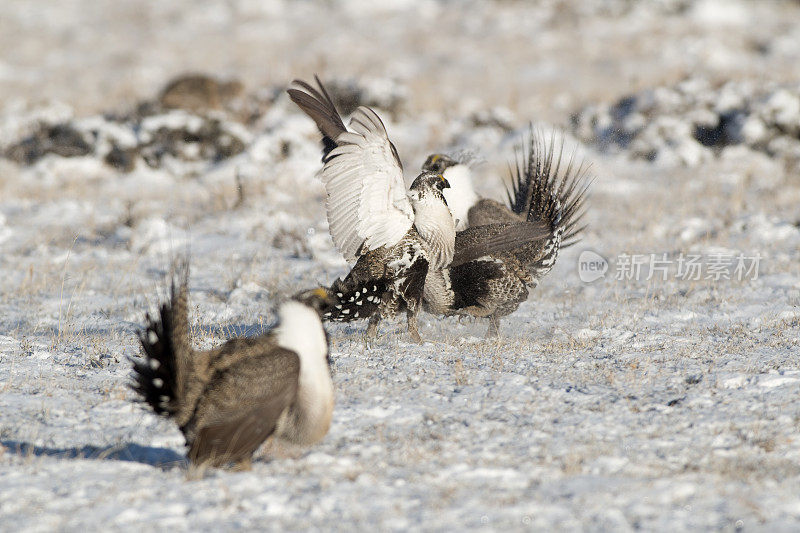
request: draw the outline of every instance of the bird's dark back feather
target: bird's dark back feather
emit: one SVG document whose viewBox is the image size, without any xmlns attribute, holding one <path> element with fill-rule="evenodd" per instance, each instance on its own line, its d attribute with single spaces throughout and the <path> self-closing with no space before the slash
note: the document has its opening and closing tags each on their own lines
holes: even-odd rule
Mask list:
<svg viewBox="0 0 800 533">
<path fill-rule="evenodd" d="M 455 298 L 452 308 L 457 309 L 475 306 L 482 306 L 490 293 L 490 283 L 503 277 L 504 273 L 501 263 L 491 260 L 474 260 L 451 268 L 451 285 Z"/>
<path fill-rule="evenodd" d="M 550 227 L 539 221 L 526 222 L 501 223 L 470 227 L 456 234 L 455 254 L 450 266 L 457 266 L 484 256 L 512 252 L 532 242 L 539 241 L 550 236 Z"/>
</svg>

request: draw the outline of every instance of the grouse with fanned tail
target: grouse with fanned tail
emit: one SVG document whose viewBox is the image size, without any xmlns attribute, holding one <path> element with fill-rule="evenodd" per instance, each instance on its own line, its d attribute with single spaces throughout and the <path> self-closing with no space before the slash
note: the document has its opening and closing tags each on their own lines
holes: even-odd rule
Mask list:
<svg viewBox="0 0 800 533">
<path fill-rule="evenodd" d="M 548 143 L 532 131 L 528 145 L 512 171 L 512 187 L 508 192 L 509 208 L 491 199 L 483 199 L 474 194 L 474 202 L 465 209 L 469 223 L 468 228 L 457 233 L 453 263 L 448 269 L 429 275 L 426 281 L 424 298 L 426 309 L 436 314 L 460 314 L 489 318 L 488 336 L 498 336 L 501 317 L 512 313 L 528 298 L 529 288 L 535 288 L 554 265 L 560 250 L 576 243 L 585 226 L 580 224 L 585 212 L 588 177 L 587 167 L 583 163 L 576 165 L 572 157 L 563 167 L 563 140 L 555 157 L 555 135 Z M 496 230 L 498 223 L 522 230 L 526 224 L 540 224 L 530 229 L 529 238 L 504 253 L 481 252 L 482 244 Z M 431 156 L 424 168 L 445 172 L 449 158 Z M 470 197 L 471 182 L 458 184 L 468 188 L 467 192 L 459 191 L 462 197 Z M 542 224 L 546 229 L 545 234 L 539 233 Z M 463 257 L 468 249 L 470 257 Z"/>
<path fill-rule="evenodd" d="M 333 388 L 328 363 L 328 340 L 320 318 L 321 311 L 333 304 L 323 289 L 301 293 L 278 307 L 279 322 L 271 331 L 253 338 L 234 338 L 217 348 L 205 351 L 194 350 L 191 345 L 188 317 L 188 269 L 185 269 L 177 285 L 173 278 L 169 301 L 161 304 L 158 317 L 147 316 L 147 324 L 140 337 L 144 357 L 134 360 L 134 381 L 131 386 L 155 413 L 172 418 L 185 436 L 189 460 L 196 465 L 249 467 L 252 454 L 270 435 L 293 444 L 310 445 L 322 439 L 329 429 L 334 401 Z"/>
</svg>

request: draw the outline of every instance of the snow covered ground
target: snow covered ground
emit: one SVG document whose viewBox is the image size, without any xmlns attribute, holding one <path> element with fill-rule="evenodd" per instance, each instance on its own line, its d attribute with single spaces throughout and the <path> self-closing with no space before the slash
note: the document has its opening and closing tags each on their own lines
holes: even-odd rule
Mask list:
<svg viewBox="0 0 800 533">
<path fill-rule="evenodd" d="M 144 3 L 9 0 L 0 19 L 0 320 L 0 531 L 201 530 L 334 528 L 608 530 L 652 529 L 795 530 L 800 526 L 800 66 L 800 6 L 797 2 L 683 1 L 442 2 L 423 0 L 321 2 L 231 1 Z M 250 472 L 189 472 L 179 430 L 136 404 L 126 386 L 144 313 L 164 297 L 169 264 L 178 254 L 191 254 L 191 317 L 198 345 L 210 347 L 235 334 L 251 334 L 272 323 L 275 302 L 300 289 L 331 281 L 347 271 L 326 232 L 316 130 L 282 93 L 289 81 L 317 72 L 341 94 L 377 107 L 406 164 L 408 179 L 430 151 L 471 150 L 479 156 L 477 188 L 501 199 L 506 166 L 530 121 L 545 130 L 561 126 L 595 174 L 585 240 L 561 255 L 556 267 L 518 312 L 504 321 L 500 340 L 484 340 L 486 323 L 422 316 L 423 345 L 409 344 L 401 321 L 384 325 L 377 347 L 364 348 L 363 324 L 330 326 L 337 405 L 329 435 L 309 450 L 266 445 Z M 171 76 L 193 70 L 243 80 L 246 91 L 232 105 L 203 112 L 154 110 L 137 103 L 154 97 Z M 589 283 L 578 259 L 607 264 L 605 276 Z"/>
</svg>

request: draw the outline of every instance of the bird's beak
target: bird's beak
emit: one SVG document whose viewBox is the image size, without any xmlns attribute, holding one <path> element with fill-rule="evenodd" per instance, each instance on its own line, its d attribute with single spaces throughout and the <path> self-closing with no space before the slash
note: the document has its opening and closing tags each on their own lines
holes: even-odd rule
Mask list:
<svg viewBox="0 0 800 533">
<path fill-rule="evenodd" d="M 326 306 L 335 306 L 338 302 L 331 294 L 328 290 L 323 287 L 318 288 L 313 290 L 313 294 L 323 301 Z"/>
<path fill-rule="evenodd" d="M 328 290 L 323 287 L 304 291 L 294 296 L 294 299 L 316 310 L 321 315 L 329 309 L 337 304 L 338 302 L 331 294 Z"/>
</svg>

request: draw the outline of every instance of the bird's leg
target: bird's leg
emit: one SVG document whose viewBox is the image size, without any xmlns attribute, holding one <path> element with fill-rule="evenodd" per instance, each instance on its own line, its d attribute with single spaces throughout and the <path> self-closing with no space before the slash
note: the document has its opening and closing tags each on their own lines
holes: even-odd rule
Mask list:
<svg viewBox="0 0 800 533">
<path fill-rule="evenodd" d="M 418 311 L 417 306 L 409 306 L 407 309 L 407 314 L 408 330 L 412 341 L 416 343 L 422 343 L 422 340 L 418 330 Z"/>
<path fill-rule="evenodd" d="M 375 340 L 377 336 L 378 330 L 378 326 L 381 319 L 381 315 L 379 311 L 372 314 L 369 319 L 368 326 L 365 337 L 365 341 L 368 346 L 372 344 Z"/>
<path fill-rule="evenodd" d="M 492 314 L 488 316 L 489 320 L 489 324 L 488 329 L 486 334 L 486 338 L 495 338 L 499 337 L 500 317 L 496 314 Z"/>
</svg>

